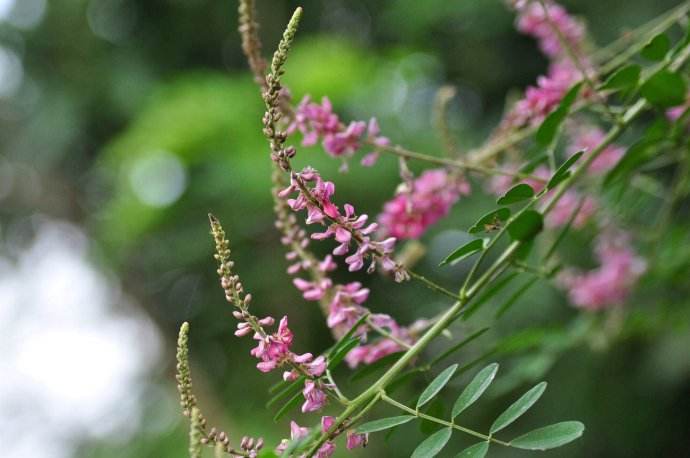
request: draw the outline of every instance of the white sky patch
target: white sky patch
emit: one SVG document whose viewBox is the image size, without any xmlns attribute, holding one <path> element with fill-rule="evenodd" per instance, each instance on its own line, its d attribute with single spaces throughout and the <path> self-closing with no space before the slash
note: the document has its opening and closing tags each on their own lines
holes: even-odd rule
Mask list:
<svg viewBox="0 0 690 458">
<path fill-rule="evenodd" d="M 75 439 L 101 438 L 116 435 L 121 438 L 135 431 L 141 420 L 140 399 L 146 377 L 157 370 L 162 350 L 161 337 L 152 322 L 128 302 L 111 280 L 93 266 L 87 258 L 87 239 L 76 227 L 62 223 L 48 222 L 42 224 L 34 243 L 14 261 L 0 257 L 0 387 L 0 440 L 3 458 L 23 458 L 29 456 L 64 458 L 73 456 Z"/>
</svg>

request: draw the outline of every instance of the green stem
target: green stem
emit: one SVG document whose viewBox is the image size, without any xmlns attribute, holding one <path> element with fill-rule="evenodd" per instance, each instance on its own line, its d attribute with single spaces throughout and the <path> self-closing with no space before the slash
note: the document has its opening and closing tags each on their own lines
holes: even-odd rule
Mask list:
<svg viewBox="0 0 690 458">
<path fill-rule="evenodd" d="M 481 439 L 485 441 L 489 441 L 503 446 L 510 447 L 510 443 L 499 440 L 491 436 L 488 436 L 473 430 L 458 425 L 453 422 L 449 422 L 445 420 L 422 413 L 403 404 L 389 397 L 383 392 L 381 395 L 381 400 L 387 403 L 419 418 L 449 427 Z"/>
</svg>

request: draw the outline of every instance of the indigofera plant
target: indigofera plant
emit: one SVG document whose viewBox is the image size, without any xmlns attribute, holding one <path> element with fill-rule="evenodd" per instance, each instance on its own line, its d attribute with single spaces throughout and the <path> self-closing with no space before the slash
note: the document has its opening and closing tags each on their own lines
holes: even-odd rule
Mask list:
<svg viewBox="0 0 690 458">
<path fill-rule="evenodd" d="M 342 435 L 347 449 L 366 446 L 376 433 L 421 420 L 439 426 L 411 452 L 413 457 L 433 457 L 446 447 L 454 432 L 472 436 L 479 441 L 459 453 L 460 457 L 484 457 L 493 446 L 543 451 L 564 445 L 582 436 L 584 424 L 569 420 L 538 428 L 509 440 L 497 438 L 536 403 L 546 389 L 546 382 L 537 383 L 497 416 L 485 434 L 458 424 L 461 415 L 485 393 L 498 373 L 497 362 L 480 369 L 457 397 L 449 416 L 434 415 L 423 409 L 456 377 L 480 361 L 443 368 L 411 405 L 392 397 L 394 386 L 430 371 L 487 330 L 477 329 L 428 360 L 425 350 L 458 319 L 468 322 L 476 311 L 519 276 L 529 277 L 494 314 L 497 320 L 536 282 L 543 279 L 566 291 L 573 306 L 591 312 L 621 308 L 649 264 L 635 246 L 636 239 L 606 193 L 621 194 L 626 182 L 644 166 L 654 174 L 654 161 L 663 155 L 678 163 L 681 182 L 688 182 L 687 149 L 688 106 L 686 77 L 682 72 L 690 55 L 690 32 L 674 43 L 668 30 L 686 20 L 690 5 L 686 2 L 603 49 L 593 50 L 585 25 L 552 0 L 514 0 L 507 3 L 517 14 L 516 29 L 534 38 L 550 63 L 546 74 L 506 111 L 504 118 L 483 147 L 460 153 L 444 119 L 443 107 L 453 92 L 443 87 L 436 119 L 448 150 L 439 156 L 408 150 L 382 134 L 377 120 L 343 122 L 326 96 L 318 103 L 307 95 L 296 106 L 283 82 L 284 67 L 303 12 L 296 9 L 269 64 L 263 59 L 253 0 L 240 0 L 239 14 L 242 46 L 266 106 L 262 127 L 274 168 L 272 178 L 276 225 L 286 250 L 287 272 L 306 301 L 317 302 L 336 341 L 323 355 L 293 353 L 288 318 L 256 317 L 251 310 L 252 299 L 235 271 L 227 237 L 217 217 L 209 215 L 221 285 L 238 322 L 235 336 L 249 336 L 257 342 L 251 353 L 260 372 L 282 371 L 282 381 L 273 387 L 269 408 L 277 407 L 276 421 L 300 406 L 303 413 L 321 411 L 328 405 L 335 411 L 310 428 L 291 420 L 289 437 L 270 448 L 282 456 L 330 457 Z M 497 196 L 496 205 L 466 230 L 470 239 L 449 253 L 440 267 L 477 257 L 468 272 L 453 291 L 416 272 L 410 259 L 400 255 L 400 240 L 417 240 L 467 196 L 482 189 Z M 363 166 L 372 167 L 384 156 L 397 156 L 402 182 L 376 219 L 358 212 L 354 204 L 337 202 L 335 184 L 310 166 L 295 170 L 296 135 L 304 148 L 320 144 L 327 154 L 341 161 L 343 173 L 358 153 Z M 342 266 L 348 271 L 380 272 L 394 283 L 417 282 L 449 301 L 442 313 L 405 325 L 388 315 L 374 312 L 366 305 L 370 291 L 359 282 L 337 283 L 331 273 Z M 203 445 L 213 446 L 218 454 L 252 457 L 262 454 L 263 440 L 244 437 L 234 446 L 230 435 L 208 427 L 193 392 L 188 357 L 188 323 L 181 326 L 178 344 L 178 382 L 184 416 L 190 417 L 190 456 L 199 456 Z M 567 265 L 558 248 L 571 233 L 591 234 L 597 267 L 587 272 Z M 346 396 L 342 381 L 336 382 L 332 371 L 345 361 L 355 371 L 352 380 L 380 369 L 381 375 L 362 392 Z M 660 217 L 664 219 L 688 187 L 674 186 Z M 642 138 L 631 146 L 616 143 L 626 130 L 643 131 Z M 369 412 L 381 403 L 389 406 L 394 416 L 372 419 Z M 329 245 L 330 253 L 322 259 L 310 250 L 312 241 Z M 416 177 L 408 165 L 411 160 L 431 165 Z M 500 342 L 487 356 L 510 347 Z M 320 228 L 309 233 L 305 226 Z"/>
</svg>

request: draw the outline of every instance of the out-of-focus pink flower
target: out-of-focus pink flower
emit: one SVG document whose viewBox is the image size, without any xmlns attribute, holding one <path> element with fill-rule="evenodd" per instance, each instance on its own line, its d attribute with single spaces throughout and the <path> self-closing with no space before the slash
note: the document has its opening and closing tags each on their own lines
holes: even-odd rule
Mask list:
<svg viewBox="0 0 690 458">
<path fill-rule="evenodd" d="M 321 409 L 327 402 L 327 395 L 320 385 L 320 383 L 307 379 L 305 383 L 303 394 L 305 398 L 305 402 L 302 406 L 302 411 L 303 413 L 316 411 Z"/>
<path fill-rule="evenodd" d="M 391 200 L 384 205 L 383 211 L 378 218 L 383 233 L 397 238 L 410 239 L 419 238 L 429 227 L 448 214 L 451 207 L 463 195 L 470 194 L 470 186 L 464 179 L 451 175 L 444 169 L 425 170 L 413 183 L 411 190 L 401 192 Z"/>
<path fill-rule="evenodd" d="M 596 126 L 585 125 L 581 125 L 576 127 L 572 133 L 572 143 L 568 150 L 571 155 L 579 151 L 584 150 L 586 156 L 601 144 L 605 137 L 605 132 Z M 623 155 L 625 151 L 623 147 L 615 144 L 610 144 L 602 151 L 592 163 L 588 170 L 590 173 L 599 174 L 604 173 L 613 168 Z"/>
<path fill-rule="evenodd" d="M 361 147 L 362 141 L 366 140 L 376 147 L 385 146 L 389 144 L 388 138 L 381 136 L 377 120 L 372 117 L 368 123 L 361 121 L 352 121 L 348 125 L 344 125 L 333 111 L 331 102 L 327 97 L 323 98 L 321 104 L 313 103 L 309 96 L 305 96 L 296 109 L 294 120 L 288 128 L 288 134 L 298 130 L 303 134 L 302 146 L 310 146 L 315 144 L 321 139 L 325 152 L 335 157 L 350 156 Z M 373 165 L 376 156 L 369 156 L 366 161 L 362 161 L 367 165 Z"/>
<path fill-rule="evenodd" d="M 324 416 L 321 418 L 321 422 L 322 432 L 326 433 L 331 427 L 333 425 L 335 421 L 335 417 L 331 416 Z"/>
<path fill-rule="evenodd" d="M 507 175 L 496 175 L 491 178 L 487 187 L 487 190 L 493 194 L 498 196 L 502 196 L 516 184 L 515 178 Z M 540 166 L 529 174 L 537 179 L 528 178 L 520 182 L 530 185 L 535 193 L 541 192 L 551 175 L 548 168 L 544 166 Z M 520 168 L 516 165 L 511 164 L 502 166 L 502 169 L 511 172 L 516 172 Z"/>
<path fill-rule="evenodd" d="M 360 364 L 370 364 L 390 354 L 404 350 L 404 348 L 396 342 L 387 338 L 382 338 L 370 344 L 362 345 L 356 347 L 346 356 L 346 360 L 350 367 L 354 368 Z M 404 342 L 412 344 L 413 340 L 408 329 L 401 326 L 391 317 L 385 314 L 374 314 L 370 316 L 370 321 L 380 328 L 386 329 L 391 335 Z"/>
<path fill-rule="evenodd" d="M 690 106 L 690 94 L 689 92 L 686 102 L 683 104 L 675 107 L 669 108 L 666 112 L 666 118 L 673 122 L 678 120 L 682 115 Z"/>
<path fill-rule="evenodd" d="M 631 290 L 639 278 L 646 271 L 646 263 L 642 258 L 638 257 L 630 245 L 629 238 L 626 234 L 605 232 L 599 236 L 595 251 L 596 256 L 600 264 L 598 268 L 585 273 L 571 271 L 565 271 L 559 275 L 558 281 L 561 286 L 567 289 L 571 302 L 577 307 L 592 310 L 598 310 L 608 307 L 622 304 L 627 298 Z"/>
<path fill-rule="evenodd" d="M 314 456 L 316 457 L 314 458 L 330 458 L 333 454 L 335 451 L 336 446 L 333 442 L 329 441 L 327 441 L 321 446 Z"/>
<path fill-rule="evenodd" d="M 580 204 L 582 197 L 577 191 L 572 190 L 568 190 L 559 200 L 556 205 L 547 216 L 545 221 L 547 226 L 553 228 L 565 225 L 570 219 Z M 597 208 L 596 202 L 591 196 L 585 196 L 580 208 L 573 221 L 572 226 L 577 229 L 584 227 L 592 215 L 596 212 Z"/>
<path fill-rule="evenodd" d="M 579 72 L 570 62 L 559 62 L 551 64 L 547 75 L 537 77 L 537 86 L 531 86 L 526 89 L 524 97 L 516 103 L 503 121 L 503 127 L 519 127 L 525 125 L 539 125 L 549 113 L 555 109 L 569 89 L 582 78 Z"/>
<path fill-rule="evenodd" d="M 296 440 L 306 436 L 309 430 L 305 427 L 300 427 L 296 422 L 292 421 L 290 423 L 290 440 Z M 277 455 L 282 455 L 287 448 L 289 442 L 287 439 L 283 439 L 280 444 L 276 447 L 275 451 Z"/>
<path fill-rule="evenodd" d="M 363 447 L 367 445 L 368 441 L 368 434 L 358 434 L 348 430 L 346 440 L 346 446 L 348 450 L 350 450 L 359 447 Z"/>
<path fill-rule="evenodd" d="M 327 325 L 331 328 L 336 329 L 336 335 L 341 335 L 347 332 L 365 312 L 366 310 L 360 305 L 365 302 L 369 294 L 369 289 L 362 287 L 361 283 L 357 282 L 353 282 L 346 285 L 339 286 L 329 306 L 329 313 L 327 319 Z"/>
<path fill-rule="evenodd" d="M 532 1 L 530 2 L 516 2 L 514 6 L 518 12 L 517 21 L 517 29 L 521 32 L 536 38 L 543 53 L 552 58 L 559 57 L 565 54 L 558 31 L 571 47 L 576 52 L 580 50 L 585 34 L 585 28 L 581 23 L 567 13 L 564 7 L 548 0 L 542 6 L 541 2 Z"/>
</svg>

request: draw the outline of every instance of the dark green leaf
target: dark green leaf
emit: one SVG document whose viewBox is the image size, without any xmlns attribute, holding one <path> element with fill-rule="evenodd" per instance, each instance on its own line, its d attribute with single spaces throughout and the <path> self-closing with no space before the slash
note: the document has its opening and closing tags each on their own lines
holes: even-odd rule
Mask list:
<svg viewBox="0 0 690 458">
<path fill-rule="evenodd" d="M 631 146 L 624 155 L 612 169 L 608 172 L 603 181 L 603 186 L 607 187 L 614 182 L 620 179 L 623 179 L 630 175 L 635 169 L 651 158 L 650 149 L 652 142 L 642 140 Z"/>
<path fill-rule="evenodd" d="M 493 380 L 499 367 L 497 363 L 492 363 L 484 368 L 478 373 L 475 376 L 463 391 L 456 401 L 453 407 L 451 418 L 454 419 L 464 410 L 479 399 L 479 398 L 489 386 Z"/>
<path fill-rule="evenodd" d="M 486 332 L 489 328 L 487 327 L 482 329 L 475 332 L 446 350 L 442 353 L 430 361 L 429 365 L 432 366 L 446 358 L 455 352 L 462 348 L 470 342 L 479 337 Z"/>
<path fill-rule="evenodd" d="M 523 294 L 526 293 L 538 280 L 540 278 L 535 276 L 529 279 L 517 290 L 512 294 L 509 298 L 496 312 L 495 317 L 497 319 L 504 315 L 512 305 L 514 305 Z"/>
<path fill-rule="evenodd" d="M 365 313 L 355 322 L 344 336 L 340 338 L 340 340 L 333 345 L 328 354 L 329 356 L 333 355 L 341 349 L 345 345 L 349 343 L 350 337 L 352 337 L 362 324 L 366 321 L 370 314 Z"/>
<path fill-rule="evenodd" d="M 480 232 L 489 230 L 489 227 L 494 226 L 502 222 L 506 221 L 510 217 L 511 213 L 510 209 L 506 208 L 500 208 L 483 215 L 468 231 L 470 234 L 474 234 Z"/>
<path fill-rule="evenodd" d="M 338 366 L 343 360 L 350 351 L 361 343 L 360 338 L 358 337 L 350 337 L 331 357 L 329 354 L 328 363 L 328 369 L 331 370 Z"/>
<path fill-rule="evenodd" d="M 660 33 L 652 38 L 643 48 L 639 54 L 646 59 L 656 61 L 663 60 L 665 56 L 671 48 L 671 44 L 670 40 L 666 34 Z"/>
<path fill-rule="evenodd" d="M 581 422 L 575 421 L 566 421 L 540 428 L 529 432 L 511 441 L 510 445 L 517 448 L 531 450 L 546 450 L 559 447 L 568 443 L 582 436 L 585 428 Z"/>
<path fill-rule="evenodd" d="M 298 406 L 302 402 L 303 398 L 302 391 L 298 392 L 283 405 L 274 416 L 273 420 L 277 422 L 281 418 L 290 411 Z"/>
<path fill-rule="evenodd" d="M 685 82 L 681 75 L 662 69 L 649 78 L 640 88 L 640 94 L 653 105 L 665 108 L 680 105 L 685 101 L 687 91 Z"/>
<path fill-rule="evenodd" d="M 449 440 L 452 434 L 452 428 L 444 428 L 430 436 L 421 443 L 417 447 L 412 454 L 412 458 L 431 458 L 437 455 L 445 446 Z"/>
<path fill-rule="evenodd" d="M 438 266 L 443 266 L 449 264 L 453 265 L 479 251 L 483 250 L 486 246 L 488 239 L 475 239 L 461 246 L 455 250 L 444 259 Z"/>
<path fill-rule="evenodd" d="M 497 200 L 497 205 L 507 205 L 523 201 L 532 198 L 534 195 L 534 191 L 531 186 L 524 183 L 519 183 L 507 191 L 506 194 L 501 197 Z"/>
<path fill-rule="evenodd" d="M 299 391 L 303 388 L 304 380 L 307 378 L 304 376 L 300 376 L 300 377 L 287 385 L 272 398 L 268 402 L 266 405 L 267 408 L 273 407 L 276 403 L 289 396 L 294 395 L 295 392 Z"/>
<path fill-rule="evenodd" d="M 463 321 L 468 319 L 483 305 L 509 284 L 519 274 L 516 272 L 512 272 L 503 278 L 495 283 L 492 288 L 489 289 L 480 296 L 476 301 L 472 302 L 469 308 L 463 313 L 462 317 Z"/>
<path fill-rule="evenodd" d="M 539 212 L 532 210 L 526 210 L 519 215 L 508 225 L 507 230 L 511 238 L 518 241 L 527 241 L 535 237 L 543 228 L 543 217 Z"/>
<path fill-rule="evenodd" d="M 349 379 L 352 382 L 359 380 L 373 374 L 398 360 L 402 356 L 403 352 L 397 352 L 385 356 L 382 358 L 369 365 L 364 365 L 359 369 L 352 374 Z"/>
<path fill-rule="evenodd" d="M 541 382 L 525 393 L 516 401 L 511 405 L 495 420 L 490 429 L 491 435 L 501 430 L 511 424 L 533 406 L 541 396 L 546 388 L 547 384 L 546 382 Z"/>
<path fill-rule="evenodd" d="M 568 114 L 572 105 L 576 99 L 582 83 L 580 82 L 571 87 L 561 101 L 558 107 L 546 117 L 536 132 L 535 139 L 539 146 L 546 147 L 552 143 L 563 121 L 564 121 Z"/>
<path fill-rule="evenodd" d="M 550 190 L 554 188 L 563 181 L 567 179 L 570 175 L 570 168 L 584 153 L 584 151 L 578 151 L 567 159 L 556 171 L 552 177 L 547 184 L 547 189 Z"/>
<path fill-rule="evenodd" d="M 416 407 L 418 409 L 424 405 L 437 395 L 450 380 L 453 374 L 458 369 L 458 364 L 454 364 L 443 371 L 427 386 L 418 399 Z"/>
<path fill-rule="evenodd" d="M 356 428 L 356 433 L 371 433 L 386 430 L 406 423 L 416 418 L 415 416 L 409 415 L 404 415 L 402 416 L 388 417 L 386 418 L 375 420 L 365 423 Z"/>
<path fill-rule="evenodd" d="M 640 65 L 630 64 L 619 69 L 611 75 L 609 77 L 603 84 L 602 89 L 615 90 L 622 90 L 626 91 L 635 88 L 638 84 L 641 71 Z"/>
<path fill-rule="evenodd" d="M 489 442 L 480 442 L 473 445 L 460 452 L 455 458 L 484 458 L 488 452 L 489 446 Z"/>
</svg>

